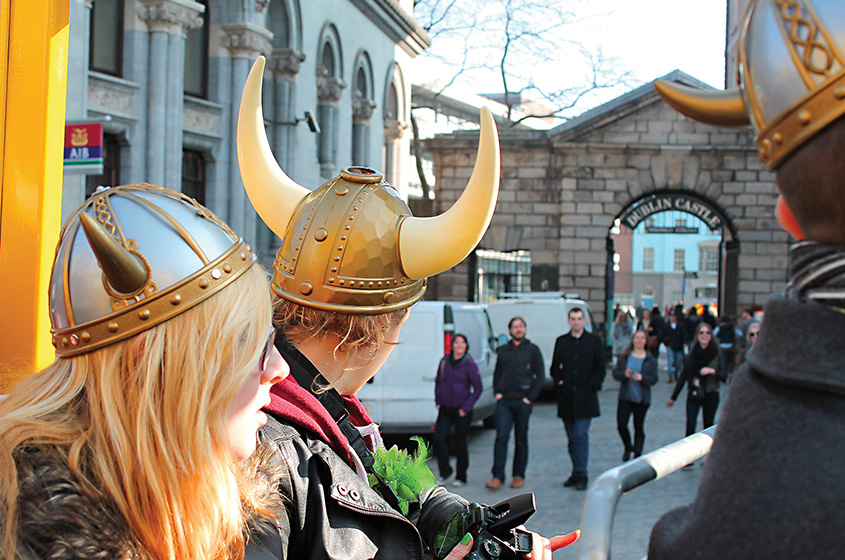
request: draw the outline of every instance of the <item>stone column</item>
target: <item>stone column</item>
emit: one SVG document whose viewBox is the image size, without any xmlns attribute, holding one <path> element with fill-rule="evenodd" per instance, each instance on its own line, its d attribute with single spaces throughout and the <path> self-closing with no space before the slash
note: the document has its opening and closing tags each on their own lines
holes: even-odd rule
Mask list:
<svg viewBox="0 0 845 560">
<path fill-rule="evenodd" d="M 338 171 L 336 163 L 337 159 L 337 152 L 338 108 L 343 90 L 347 84 L 340 78 L 328 76 L 325 67 L 321 66 L 317 70 L 318 106 L 318 119 L 321 129 L 319 141 L 318 157 L 320 164 L 322 177 L 328 179 L 334 177 Z"/>
<path fill-rule="evenodd" d="M 401 142 L 408 125 L 397 119 L 385 119 L 384 124 L 385 150 L 385 166 L 384 173 L 385 178 L 390 184 L 399 186 L 400 182 L 401 164 L 402 160 L 401 147 Z"/>
<path fill-rule="evenodd" d="M 70 27 L 73 31 L 69 37 L 66 121 L 88 118 L 87 104 L 90 37 L 90 18 L 94 0 L 73 0 L 70 12 Z M 73 173 L 63 175 L 62 202 L 62 223 L 85 200 L 86 175 Z"/>
<path fill-rule="evenodd" d="M 238 111 L 245 81 L 252 63 L 259 55 L 269 55 L 272 49 L 272 33 L 264 28 L 247 22 L 221 25 L 223 34 L 222 45 L 229 50 L 232 60 L 232 85 L 231 89 L 229 134 L 230 140 L 230 162 L 228 183 L 231 189 L 229 199 L 229 225 L 252 245 L 257 247 L 256 231 L 257 215 L 246 197 L 237 162 L 237 153 L 236 144 Z"/>
<path fill-rule="evenodd" d="M 372 166 L 369 160 L 369 140 L 370 136 L 369 131 L 369 124 L 376 104 L 374 100 L 366 98 L 356 91 L 353 95 L 352 105 L 353 109 L 353 142 L 352 164 L 357 165 Z"/>
<path fill-rule="evenodd" d="M 150 33 L 148 88 L 147 159 L 146 181 L 164 185 L 170 188 L 180 189 L 182 176 L 182 122 L 184 91 L 185 40 L 188 30 L 202 26 L 203 21 L 200 15 L 205 9 L 203 5 L 191 0 L 138 0 L 137 11 L 140 18 L 147 23 Z"/>
</svg>

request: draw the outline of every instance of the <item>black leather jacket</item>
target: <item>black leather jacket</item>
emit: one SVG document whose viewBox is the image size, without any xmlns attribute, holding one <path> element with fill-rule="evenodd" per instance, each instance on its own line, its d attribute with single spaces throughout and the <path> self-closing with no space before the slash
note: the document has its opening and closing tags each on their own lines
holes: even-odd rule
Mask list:
<svg viewBox="0 0 845 560">
<path fill-rule="evenodd" d="M 284 464 L 285 475 L 281 478 L 280 491 L 284 511 L 277 523 L 277 535 L 265 535 L 251 544 L 246 557 L 251 560 L 272 558 L 313 560 L 422 559 L 424 546 L 417 528 L 400 513 L 393 509 L 324 442 L 302 429 L 268 415 L 268 423 L 259 433 L 259 437 L 275 446 Z M 426 495 L 427 500 L 448 492 L 439 486 Z"/>
</svg>

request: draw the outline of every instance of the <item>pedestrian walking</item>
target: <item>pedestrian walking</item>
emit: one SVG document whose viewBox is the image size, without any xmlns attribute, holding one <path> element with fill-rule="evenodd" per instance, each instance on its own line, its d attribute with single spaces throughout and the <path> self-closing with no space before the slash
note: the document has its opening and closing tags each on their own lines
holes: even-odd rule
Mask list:
<svg viewBox="0 0 845 560">
<path fill-rule="evenodd" d="M 634 331 L 635 321 L 628 311 L 624 310 L 619 313 L 611 330 L 611 336 L 613 343 L 613 347 L 614 359 L 623 353 L 629 344 L 632 335 Z"/>
<path fill-rule="evenodd" d="M 597 335 L 585 331 L 585 316 L 582 308 L 574 307 L 568 311 L 568 322 L 570 326 L 570 332 L 556 339 L 550 371 L 557 390 L 558 404 L 558 415 L 564 423 L 568 441 L 568 449 L 572 464 L 572 474 L 564 483 L 565 487 L 574 487 L 578 490 L 585 490 L 588 482 L 589 432 L 592 418 L 600 416 L 600 411 L 597 392 L 601 390 L 606 373 L 601 339 Z"/>
<path fill-rule="evenodd" d="M 737 368 L 746 361 L 747 355 L 755 343 L 761 328 L 761 323 L 758 321 L 752 321 L 748 326 L 746 338 L 746 344 L 744 349 L 738 354 L 736 364 Z"/>
<path fill-rule="evenodd" d="M 468 339 L 462 334 L 455 334 L 451 343 L 451 352 L 441 359 L 435 381 L 435 401 L 438 412 L 433 439 L 440 475 L 439 483 L 443 484 L 451 478 L 453 471 L 451 467 L 447 439 L 450 428 L 454 425 L 454 444 L 456 452 L 456 466 L 455 479 L 452 485 L 456 487 L 464 486 L 467 481 L 467 470 L 469 465 L 468 442 L 468 435 L 473 416 L 473 408 L 481 394 L 483 388 L 477 365 L 469 352 Z"/>
<path fill-rule="evenodd" d="M 688 343 L 689 339 L 685 325 L 680 323 L 677 311 L 674 309 L 669 312 L 668 319 L 669 321 L 665 327 L 662 334 L 662 340 L 667 350 L 667 361 L 668 383 L 675 382 L 680 374 L 683 364 L 685 347 Z"/>
<path fill-rule="evenodd" d="M 724 356 L 718 344 L 712 341 L 712 331 L 709 325 L 702 322 L 697 329 L 694 343 L 688 355 L 683 369 L 672 395 L 668 401 L 666 406 L 671 407 L 685 386 L 688 392 L 687 399 L 687 407 L 686 436 L 695 433 L 698 414 L 703 408 L 703 428 L 707 428 L 713 425 L 719 402 L 719 384 L 726 381 L 728 374 Z"/>
<path fill-rule="evenodd" d="M 511 337 L 510 341 L 497 349 L 497 360 L 494 372 L 494 381 L 496 436 L 491 480 L 485 484 L 487 488 L 496 489 L 504 487 L 508 448 L 511 430 L 513 430 L 515 441 L 511 488 L 519 488 L 523 486 L 528 460 L 528 436 L 529 422 L 534 403 L 543 385 L 543 358 L 540 349 L 526 338 L 527 326 L 522 317 L 513 317 L 508 326 Z"/>
<path fill-rule="evenodd" d="M 647 350 L 656 358 L 658 357 L 659 353 L 661 330 L 660 332 L 660 322 L 655 322 L 652 318 L 652 311 L 646 309 L 643 313 L 642 319 L 637 326 L 637 330 L 643 330 L 647 336 Z"/>
<path fill-rule="evenodd" d="M 742 333 L 740 329 L 736 328 L 731 318 L 727 315 L 722 315 L 719 318 L 717 327 L 713 331 L 713 337 L 717 340 L 722 351 L 725 357 L 729 375 L 733 372 L 735 366 L 737 347 L 739 346 Z"/>
<path fill-rule="evenodd" d="M 646 335 L 644 331 L 639 330 L 634 333 L 627 348 L 620 356 L 613 371 L 613 377 L 621 383 L 617 408 L 617 427 L 624 446 L 623 462 L 629 460 L 632 454 L 636 458 L 642 454 L 645 437 L 644 425 L 646 414 L 651 402 L 651 386 L 658 382 L 657 361 L 646 349 Z M 633 443 L 628 426 L 631 416 L 633 416 L 634 432 Z"/>
</svg>

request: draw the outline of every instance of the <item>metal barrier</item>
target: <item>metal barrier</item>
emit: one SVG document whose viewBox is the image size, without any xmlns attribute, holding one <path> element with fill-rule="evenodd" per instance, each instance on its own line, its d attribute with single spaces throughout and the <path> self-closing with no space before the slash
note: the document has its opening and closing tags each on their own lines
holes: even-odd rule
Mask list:
<svg viewBox="0 0 845 560">
<path fill-rule="evenodd" d="M 582 515 L 581 527 L 582 533 L 578 546 L 578 560 L 607 560 L 611 558 L 610 550 L 613 524 L 618 502 L 623 494 L 653 480 L 660 479 L 705 456 L 711 451 L 716 425 L 605 472 L 589 487 Z"/>
</svg>

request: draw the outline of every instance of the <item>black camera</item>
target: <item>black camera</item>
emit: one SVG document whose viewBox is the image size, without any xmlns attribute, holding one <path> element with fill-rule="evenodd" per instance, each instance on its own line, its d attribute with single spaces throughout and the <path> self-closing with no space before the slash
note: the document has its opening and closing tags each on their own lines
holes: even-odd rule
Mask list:
<svg viewBox="0 0 845 560">
<path fill-rule="evenodd" d="M 522 560 L 524 554 L 533 551 L 532 534 L 516 527 L 523 524 L 536 510 L 534 493 L 525 493 L 508 499 L 491 506 L 470 503 L 456 495 L 445 492 L 435 495 L 426 500 L 419 515 L 417 526 L 423 538 L 431 550 L 436 560 L 444 558 L 467 533 L 473 535 L 472 551 L 466 556 L 466 560 Z"/>
</svg>

